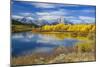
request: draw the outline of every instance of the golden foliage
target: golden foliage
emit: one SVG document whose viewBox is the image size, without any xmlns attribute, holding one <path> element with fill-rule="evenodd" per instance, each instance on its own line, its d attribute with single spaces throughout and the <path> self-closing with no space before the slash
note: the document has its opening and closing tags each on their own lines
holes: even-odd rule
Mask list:
<svg viewBox="0 0 100 67">
<path fill-rule="evenodd" d="M 61 24 L 52 25 L 48 25 L 42 26 L 41 30 L 44 31 L 69 31 L 82 32 L 95 32 L 96 28 L 95 24 L 74 24 L 74 25 L 59 23 Z"/>
</svg>

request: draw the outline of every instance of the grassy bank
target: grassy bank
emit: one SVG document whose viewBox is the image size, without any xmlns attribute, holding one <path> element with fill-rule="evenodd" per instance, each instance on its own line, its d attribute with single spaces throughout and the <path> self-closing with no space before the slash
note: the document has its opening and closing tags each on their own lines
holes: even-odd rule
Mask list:
<svg viewBox="0 0 100 67">
<path fill-rule="evenodd" d="M 30 31 L 34 28 L 33 27 L 29 25 L 12 25 L 12 32 L 19 32 Z"/>
</svg>

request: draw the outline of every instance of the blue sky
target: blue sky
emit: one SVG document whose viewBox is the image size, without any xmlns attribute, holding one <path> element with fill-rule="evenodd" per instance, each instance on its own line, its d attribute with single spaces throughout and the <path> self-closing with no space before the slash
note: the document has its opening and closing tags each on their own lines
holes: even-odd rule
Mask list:
<svg viewBox="0 0 100 67">
<path fill-rule="evenodd" d="M 29 19 L 34 20 L 38 19 L 39 20 L 44 20 L 51 21 L 49 22 L 55 21 L 60 18 L 62 17 L 66 18 L 64 19 L 67 20 L 71 22 L 78 23 L 95 23 L 95 11 L 96 7 L 95 6 L 83 5 L 76 5 L 62 4 L 46 3 L 30 2 L 18 1 L 14 1 L 10 4 L 12 4 L 12 18 L 20 18 L 27 17 Z"/>
</svg>

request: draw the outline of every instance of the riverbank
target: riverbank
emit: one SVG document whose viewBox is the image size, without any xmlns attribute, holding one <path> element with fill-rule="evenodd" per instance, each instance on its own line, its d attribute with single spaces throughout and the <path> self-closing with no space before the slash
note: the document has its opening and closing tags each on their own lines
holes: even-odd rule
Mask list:
<svg viewBox="0 0 100 67">
<path fill-rule="evenodd" d="M 34 64 L 32 65 L 37 64 L 47 64 L 62 63 L 69 63 L 73 62 L 71 63 L 76 62 L 82 62 L 87 61 L 87 62 L 91 61 L 95 61 L 96 59 L 95 54 L 96 56 L 95 51 L 95 44 L 93 43 L 89 44 L 91 43 L 87 43 L 85 44 L 76 44 L 76 45 L 72 47 L 68 47 L 60 46 L 56 48 L 55 48 L 53 52 L 48 54 L 49 53 L 35 53 L 27 55 L 20 56 L 14 57 L 12 57 L 11 62 L 11 63 L 13 66 L 20 65 L 31 65 Z"/>
<path fill-rule="evenodd" d="M 53 55 L 49 57 L 50 56 L 44 56 L 49 58 L 45 58 L 41 56 L 42 57 L 38 57 L 38 59 L 34 57 L 37 57 L 33 55 L 24 56 L 15 58 L 14 58 L 10 61 L 13 61 L 10 63 L 14 66 L 19 65 L 30 65 L 34 64 L 32 65 L 37 64 L 47 64 L 60 63 L 65 63 L 78 62 L 82 62 L 87 61 L 87 62 L 91 61 L 95 61 L 96 60 L 95 57 L 95 53 L 89 52 L 91 53 L 88 52 L 84 53 L 75 53 L 63 54 L 63 53 L 58 55 L 54 57 Z"/>
<path fill-rule="evenodd" d="M 19 32 L 28 31 L 32 31 L 33 33 L 38 32 L 50 32 L 48 33 L 53 32 L 76 32 L 89 33 L 95 33 L 96 29 L 96 28 L 95 24 L 80 24 L 70 25 L 62 24 L 59 24 L 55 25 L 45 25 L 40 27 L 36 27 L 31 25 L 12 25 L 12 32 Z"/>
<path fill-rule="evenodd" d="M 32 26 L 28 25 L 12 25 L 12 31 L 13 33 L 18 32 L 23 32 L 30 31 L 34 28 Z"/>
</svg>

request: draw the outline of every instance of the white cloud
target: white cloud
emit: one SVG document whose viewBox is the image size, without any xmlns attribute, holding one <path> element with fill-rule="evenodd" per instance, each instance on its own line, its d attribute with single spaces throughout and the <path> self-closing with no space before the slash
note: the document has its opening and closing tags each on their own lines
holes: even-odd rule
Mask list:
<svg viewBox="0 0 100 67">
<path fill-rule="evenodd" d="M 24 17 L 17 15 L 16 15 L 12 15 L 13 20 L 14 19 L 19 19 Z"/>
<path fill-rule="evenodd" d="M 27 17 L 27 19 L 32 20 L 34 20 L 33 16 L 35 15 L 33 13 L 29 13 L 28 12 L 24 13 L 20 13 L 18 14 L 22 16 L 16 16 L 14 17 L 18 17 L 22 18 Z"/>
<path fill-rule="evenodd" d="M 35 20 L 33 17 L 28 14 L 25 14 L 25 16 L 16 15 L 12 15 L 12 19 L 21 19 L 25 17 L 27 17 L 27 20 Z M 23 14 L 24 14 L 24 13 L 23 12 Z"/>
<path fill-rule="evenodd" d="M 20 13 L 20 15 L 25 16 L 32 16 L 34 14 L 30 13 L 26 12 L 27 13 Z"/>
<path fill-rule="evenodd" d="M 31 3 L 32 5 L 38 8 L 55 8 L 56 6 L 52 4 L 42 3 Z"/>
<path fill-rule="evenodd" d="M 37 12 L 37 15 L 47 15 L 45 16 L 49 15 L 49 16 L 53 15 L 60 16 L 65 15 L 70 13 L 68 12 L 67 11 L 63 9 L 59 9 L 58 11 L 53 11 L 49 12 L 51 11 L 41 12 Z"/>
<path fill-rule="evenodd" d="M 34 20 L 34 18 L 29 16 L 28 18 L 27 16 L 27 19 L 32 20 Z"/>
<path fill-rule="evenodd" d="M 68 14 L 67 13 L 67 12 L 59 10 L 60 11 L 55 11 L 50 13 L 53 15 L 59 15 L 60 16 Z"/>
<path fill-rule="evenodd" d="M 82 21 L 75 16 L 65 16 L 64 18 L 69 21 L 75 23 L 81 23 Z"/>
<path fill-rule="evenodd" d="M 76 5 L 70 4 L 60 4 L 57 6 L 62 7 L 80 7 L 80 5 Z"/>
<path fill-rule="evenodd" d="M 82 21 L 78 19 L 72 19 L 71 22 L 76 23 L 81 23 Z"/>
<path fill-rule="evenodd" d="M 41 20 L 43 19 L 46 20 L 54 20 L 60 18 L 59 16 L 43 16 L 38 19 Z"/>
<path fill-rule="evenodd" d="M 76 19 L 76 17 L 72 16 L 66 16 L 65 19 Z"/>
<path fill-rule="evenodd" d="M 38 12 L 35 14 L 45 16 L 46 14 L 46 16 L 51 14 L 48 12 Z"/>
<path fill-rule="evenodd" d="M 80 12 L 85 12 L 90 13 L 91 12 L 95 12 L 95 10 L 80 10 Z"/>
<path fill-rule="evenodd" d="M 79 16 L 79 19 L 83 21 L 84 22 L 88 23 L 92 23 L 95 22 L 95 18 L 93 17 L 83 16 Z"/>
<path fill-rule="evenodd" d="M 34 6 L 40 8 L 53 8 L 66 7 L 79 7 L 79 5 L 74 5 L 62 4 L 56 4 L 44 3 L 30 3 Z"/>
<path fill-rule="evenodd" d="M 36 14 L 40 16 L 40 19 L 51 20 L 59 18 L 62 16 L 66 16 L 65 15 L 70 13 L 68 12 L 63 9 L 59 9 L 58 11 L 54 11 L 48 12 L 50 11 L 46 12 L 37 12 Z"/>
</svg>

